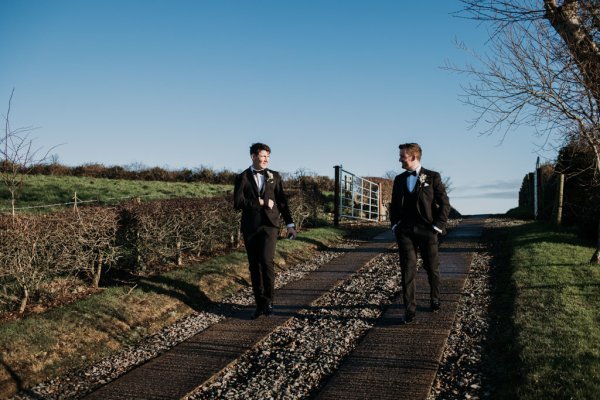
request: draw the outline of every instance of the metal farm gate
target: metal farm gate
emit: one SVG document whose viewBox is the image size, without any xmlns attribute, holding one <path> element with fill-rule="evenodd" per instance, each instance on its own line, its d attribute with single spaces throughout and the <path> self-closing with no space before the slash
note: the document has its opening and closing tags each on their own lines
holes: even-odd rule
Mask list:
<svg viewBox="0 0 600 400">
<path fill-rule="evenodd" d="M 359 219 L 380 222 L 382 221 L 381 204 L 381 192 L 379 184 L 357 176 L 343 169 L 341 165 L 335 167 L 335 193 L 334 200 L 335 204 L 334 217 L 334 225 L 338 225 L 341 218 Z"/>
</svg>

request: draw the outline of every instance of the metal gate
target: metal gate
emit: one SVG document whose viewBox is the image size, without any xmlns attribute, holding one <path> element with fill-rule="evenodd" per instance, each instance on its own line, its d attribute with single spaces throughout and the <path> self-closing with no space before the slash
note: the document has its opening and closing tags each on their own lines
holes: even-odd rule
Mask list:
<svg viewBox="0 0 600 400">
<path fill-rule="evenodd" d="M 343 169 L 341 165 L 335 167 L 335 180 L 336 184 L 334 200 L 335 204 L 334 219 L 334 224 L 338 226 L 340 218 L 345 218 L 367 220 L 381 222 L 381 192 L 379 184 L 357 176 Z"/>
</svg>

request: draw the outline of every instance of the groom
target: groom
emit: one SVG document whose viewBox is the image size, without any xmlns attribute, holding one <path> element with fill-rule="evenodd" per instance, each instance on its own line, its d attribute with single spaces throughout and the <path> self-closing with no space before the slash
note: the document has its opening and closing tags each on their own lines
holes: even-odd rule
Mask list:
<svg viewBox="0 0 600 400">
<path fill-rule="evenodd" d="M 417 143 L 406 143 L 400 145 L 400 161 L 405 172 L 395 177 L 390 208 L 390 221 L 397 240 L 400 258 L 402 291 L 405 308 L 404 323 L 412 323 L 415 317 L 417 304 L 415 298 L 416 286 L 415 281 L 417 269 L 417 249 L 419 249 L 423 262 L 423 267 L 427 273 L 430 290 L 430 303 L 431 309 L 434 313 L 440 309 L 440 284 L 438 246 L 438 235 L 444 232 L 450 208 L 449 200 L 439 172 L 424 169 L 420 163 L 422 148 Z"/>
<path fill-rule="evenodd" d="M 288 238 L 292 239 L 296 238 L 296 232 L 280 176 L 276 171 L 267 169 L 269 163 L 271 150 L 268 145 L 261 143 L 253 143 L 250 148 L 250 153 L 252 165 L 240 174 L 236 176 L 234 192 L 234 207 L 238 210 L 242 210 L 241 229 L 247 254 L 256 308 L 252 318 L 256 319 L 262 315 L 269 316 L 273 313 L 273 298 L 275 274 L 274 269 L 274 256 L 279 227 L 279 218 L 281 214 L 287 226 Z"/>
</svg>

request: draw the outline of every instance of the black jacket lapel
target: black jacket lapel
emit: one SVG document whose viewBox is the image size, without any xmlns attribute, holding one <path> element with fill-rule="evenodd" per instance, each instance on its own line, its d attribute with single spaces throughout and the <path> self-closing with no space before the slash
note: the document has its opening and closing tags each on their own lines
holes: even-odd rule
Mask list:
<svg viewBox="0 0 600 400">
<path fill-rule="evenodd" d="M 257 197 L 259 196 L 259 190 L 255 179 L 251 168 L 248 168 L 246 174 L 246 176 L 252 187 L 254 192 Z"/>
</svg>

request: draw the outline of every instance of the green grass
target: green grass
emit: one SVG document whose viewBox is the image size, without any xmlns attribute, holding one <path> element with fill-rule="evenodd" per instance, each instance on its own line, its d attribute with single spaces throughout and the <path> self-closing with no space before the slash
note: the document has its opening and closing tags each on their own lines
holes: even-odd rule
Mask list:
<svg viewBox="0 0 600 400">
<path fill-rule="evenodd" d="M 10 395 L 17 388 L 26 388 L 42 381 L 89 364 L 128 345 L 134 344 L 146 335 L 153 333 L 196 310 L 202 309 L 212 302 L 218 302 L 227 295 L 249 285 L 249 278 L 246 255 L 242 249 L 198 263 L 192 263 L 163 274 L 147 277 L 123 287 L 110 287 L 79 301 L 19 320 L 0 323 L 0 398 Z M 278 242 L 275 260 L 279 271 L 287 269 L 289 265 L 304 259 L 317 250 L 335 245 L 347 234 L 346 230 L 330 227 L 323 227 L 300 232 L 299 240 L 291 241 L 283 239 Z"/>
<path fill-rule="evenodd" d="M 600 392 L 600 286 L 600 267 L 588 263 L 594 249 L 584 243 L 572 232 L 557 229 L 541 223 L 529 223 L 508 229 L 505 236 L 509 251 L 505 254 L 509 263 L 506 270 L 497 274 L 498 289 L 494 307 L 499 316 L 500 327 L 493 338 L 496 353 L 491 362 L 499 362 L 496 380 L 494 385 L 498 387 L 497 398 L 545 399 L 587 399 L 596 398 Z"/>
<path fill-rule="evenodd" d="M 117 180 L 109 179 L 62 176 L 31 175 L 26 177 L 24 185 L 17 198 L 16 207 L 29 207 L 42 205 L 67 203 L 72 202 L 76 192 L 79 200 L 97 200 L 103 203 L 115 203 L 121 198 L 141 197 L 143 199 L 160 199 L 178 197 L 186 197 L 191 198 L 206 197 L 234 190 L 232 185 L 221 185 L 201 183 L 164 182 L 156 181 Z M 3 183 L 0 187 L 0 211 L 10 209 L 10 195 Z"/>
</svg>

